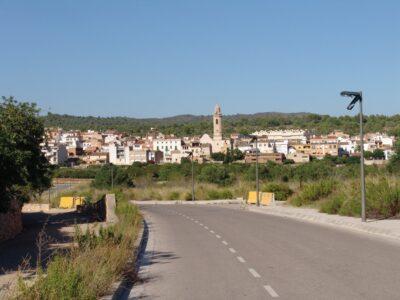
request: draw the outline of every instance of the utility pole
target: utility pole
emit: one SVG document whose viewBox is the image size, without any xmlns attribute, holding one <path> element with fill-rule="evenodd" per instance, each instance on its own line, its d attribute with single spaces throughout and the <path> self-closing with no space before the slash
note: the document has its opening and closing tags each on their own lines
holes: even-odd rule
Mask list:
<svg viewBox="0 0 400 300">
<path fill-rule="evenodd" d="M 111 189 L 113 189 L 113 166 L 111 166 Z"/>
<path fill-rule="evenodd" d="M 361 182 L 361 216 L 362 222 L 366 222 L 366 192 L 365 181 L 364 158 L 364 143 L 363 138 L 364 140 L 363 127 L 363 112 L 362 101 L 363 103 L 362 91 L 358 92 L 342 91 L 341 96 L 351 97 L 353 99 L 350 103 L 347 108 L 348 110 L 352 110 L 357 102 L 359 102 L 360 112 L 359 111 L 360 134 L 360 160 Z"/>
<path fill-rule="evenodd" d="M 257 206 L 260 206 L 259 191 L 259 167 L 258 160 L 259 156 L 258 151 L 258 138 L 256 135 L 255 141 L 256 141 L 255 145 L 256 151 L 256 192 Z"/>
<path fill-rule="evenodd" d="M 195 201 L 195 191 L 194 174 L 194 165 L 193 154 L 193 150 L 191 153 L 191 164 L 192 180 L 192 201 Z"/>
</svg>

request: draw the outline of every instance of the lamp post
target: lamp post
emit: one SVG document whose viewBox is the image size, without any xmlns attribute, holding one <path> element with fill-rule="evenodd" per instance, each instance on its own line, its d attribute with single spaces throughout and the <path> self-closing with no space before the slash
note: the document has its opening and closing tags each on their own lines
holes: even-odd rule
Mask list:
<svg viewBox="0 0 400 300">
<path fill-rule="evenodd" d="M 352 100 L 347 107 L 348 110 L 352 110 L 357 102 L 359 102 L 360 112 L 359 110 L 360 133 L 360 151 L 361 155 L 360 159 L 361 181 L 361 216 L 362 222 L 366 222 L 366 193 L 365 182 L 364 159 L 364 152 L 363 121 L 362 94 L 361 90 L 360 92 L 342 91 L 340 95 L 343 96 L 352 98 Z"/>
</svg>

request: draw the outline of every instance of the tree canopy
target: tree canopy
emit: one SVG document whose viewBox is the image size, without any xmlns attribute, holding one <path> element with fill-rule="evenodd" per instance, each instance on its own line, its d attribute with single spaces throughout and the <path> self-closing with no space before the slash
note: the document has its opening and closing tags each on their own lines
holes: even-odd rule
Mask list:
<svg viewBox="0 0 400 300">
<path fill-rule="evenodd" d="M 49 113 L 48 115 L 42 117 L 46 127 L 60 127 L 67 130 L 73 129 L 82 130 L 104 130 L 113 129 L 131 134 L 144 136 L 151 128 L 155 128 L 165 134 L 173 134 L 180 136 L 202 135 L 204 133 L 212 134 L 212 116 L 200 116 L 186 115 L 164 118 L 155 118 L 141 119 L 125 117 L 107 117 L 77 116 L 53 114 Z M 352 135 L 357 135 L 359 129 L 358 116 L 333 116 L 308 113 L 259 113 L 255 114 L 249 114 L 227 115 L 223 117 L 223 124 L 224 134 L 227 136 L 232 133 L 250 134 L 255 131 L 263 129 L 269 130 L 282 129 L 307 129 L 319 134 L 326 134 L 335 130 L 340 130 Z M 369 115 L 364 117 L 365 129 L 366 132 L 386 132 L 392 135 L 400 136 L 400 115 L 387 116 L 383 115 Z"/>
<path fill-rule="evenodd" d="M 34 104 L 23 102 L 18 102 L 12 97 L 3 97 L 0 106 L 0 211 L 5 211 L 8 207 L 9 201 L 14 198 L 25 201 L 36 193 L 41 192 L 50 185 L 49 166 L 47 160 L 43 155 L 40 148 L 40 144 L 43 140 L 44 132 L 44 126 L 42 121 L 38 116 L 38 110 Z"/>
</svg>

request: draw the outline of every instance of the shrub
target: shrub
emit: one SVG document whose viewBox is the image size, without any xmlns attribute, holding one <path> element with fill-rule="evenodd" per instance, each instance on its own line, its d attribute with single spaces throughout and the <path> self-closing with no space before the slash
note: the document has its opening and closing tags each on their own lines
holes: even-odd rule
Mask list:
<svg viewBox="0 0 400 300">
<path fill-rule="evenodd" d="M 291 199 L 291 203 L 296 206 L 300 206 L 309 204 L 329 195 L 333 192 L 336 183 L 332 180 L 322 180 L 317 182 L 308 184 L 304 186 L 300 193 L 295 197 Z"/>
<path fill-rule="evenodd" d="M 275 199 L 278 201 L 284 201 L 288 199 L 288 197 L 292 195 L 294 193 L 293 192 L 289 187 L 287 184 L 279 183 L 269 183 L 264 186 L 263 185 L 262 191 L 265 192 L 270 192 L 275 194 Z"/>
<path fill-rule="evenodd" d="M 345 200 L 345 196 L 344 198 L 343 195 L 335 195 L 331 197 L 322 202 L 320 208 L 320 212 L 331 214 L 338 214 Z"/>
<path fill-rule="evenodd" d="M 221 185 L 228 185 L 232 183 L 232 178 L 227 169 L 224 165 L 220 165 L 211 164 L 207 165 L 202 168 L 198 177 L 199 180 L 205 182 L 213 183 Z"/>
<path fill-rule="evenodd" d="M 170 192 L 168 195 L 168 199 L 171 200 L 178 200 L 180 197 L 180 193 L 176 191 L 172 191 L 174 192 Z"/>
<path fill-rule="evenodd" d="M 184 201 L 185 200 L 189 201 L 192 200 L 192 193 L 188 192 L 187 192 L 184 197 Z"/>
<path fill-rule="evenodd" d="M 207 200 L 227 199 L 232 199 L 233 197 L 233 196 L 232 192 L 226 189 L 222 190 L 211 190 L 207 191 L 207 196 L 206 194 Z"/>
</svg>

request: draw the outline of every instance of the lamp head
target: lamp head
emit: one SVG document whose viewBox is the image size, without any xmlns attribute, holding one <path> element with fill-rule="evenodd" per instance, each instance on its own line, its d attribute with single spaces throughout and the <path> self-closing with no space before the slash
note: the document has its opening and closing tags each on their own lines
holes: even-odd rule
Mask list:
<svg viewBox="0 0 400 300">
<path fill-rule="evenodd" d="M 353 98 L 351 102 L 350 103 L 347 108 L 348 110 L 352 110 L 357 102 L 360 101 L 361 103 L 362 99 L 362 92 L 343 91 L 342 91 L 340 94 L 340 95 L 345 97 L 349 97 Z"/>
</svg>

